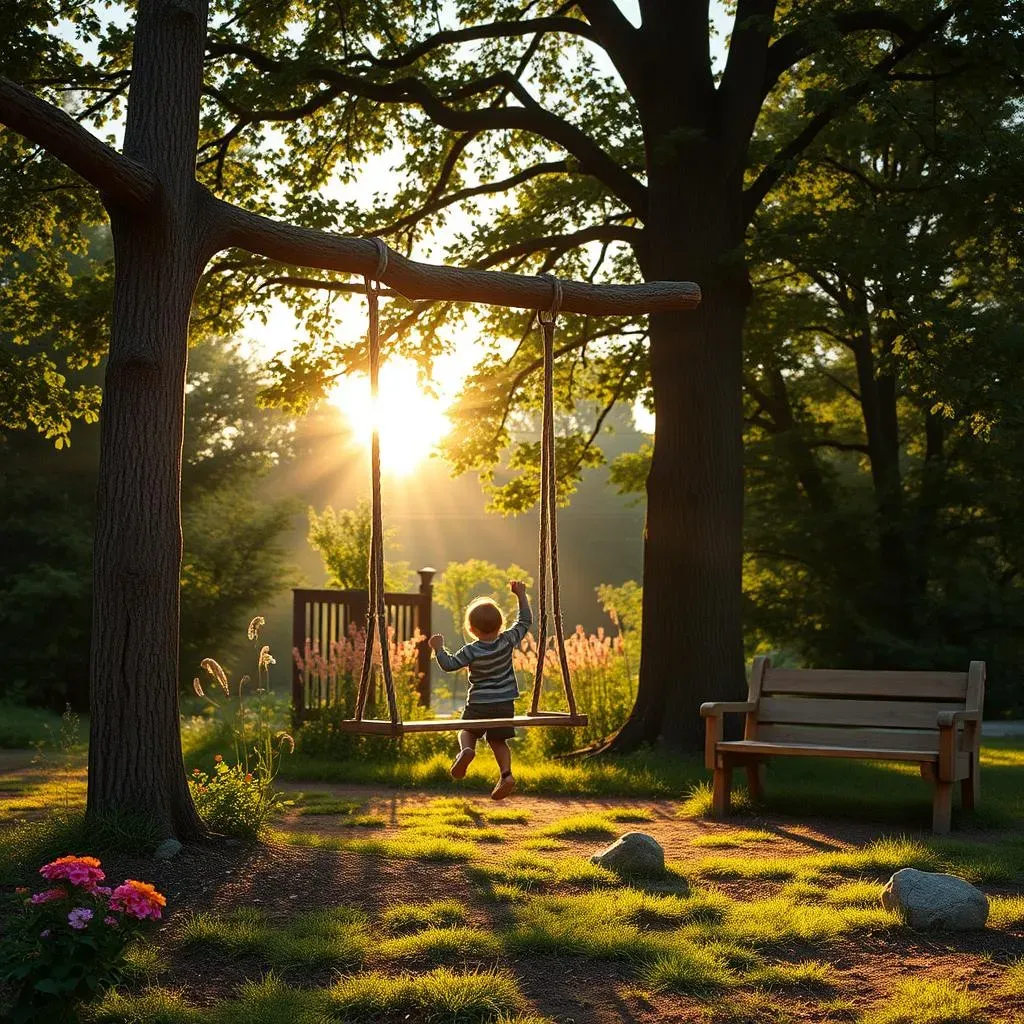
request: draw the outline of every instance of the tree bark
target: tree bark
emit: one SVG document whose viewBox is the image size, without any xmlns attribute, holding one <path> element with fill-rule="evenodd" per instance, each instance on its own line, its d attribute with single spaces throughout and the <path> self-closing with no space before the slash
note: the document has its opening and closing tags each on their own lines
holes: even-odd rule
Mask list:
<svg viewBox="0 0 1024 1024">
<path fill-rule="evenodd" d="M 740 253 L 743 237 L 740 184 L 712 142 L 696 145 L 676 166 L 650 165 L 651 211 L 645 231 L 645 275 L 675 279 L 691 278 L 702 283 L 702 304 L 694 313 L 657 313 L 651 316 L 651 373 L 656 420 L 655 444 L 647 486 L 644 564 L 644 598 L 640 674 L 636 705 L 629 719 L 605 748 L 612 752 L 625 752 L 651 742 L 676 751 L 702 750 L 703 728 L 698 705 L 706 700 L 733 699 L 743 693 L 744 678 L 742 626 L 742 332 L 751 286 Z"/>
<path fill-rule="evenodd" d="M 124 154 L 152 170 L 160 184 L 156 201 L 143 213 L 110 204 L 116 268 L 111 342 L 101 415 L 101 442 L 94 549 L 93 630 L 90 675 L 90 732 L 87 816 L 96 819 L 112 812 L 135 812 L 156 818 L 166 833 L 188 841 L 206 835 L 189 793 L 182 760 L 178 699 L 179 586 L 181 554 L 180 479 L 189 309 L 208 251 L 193 172 L 207 11 L 204 0 L 145 0 L 139 5 Z"/>
</svg>

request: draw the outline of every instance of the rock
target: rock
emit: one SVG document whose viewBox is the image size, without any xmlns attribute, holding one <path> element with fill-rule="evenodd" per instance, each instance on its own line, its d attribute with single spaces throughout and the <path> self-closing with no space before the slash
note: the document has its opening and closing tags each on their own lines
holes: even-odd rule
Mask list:
<svg viewBox="0 0 1024 1024">
<path fill-rule="evenodd" d="M 594 854 L 590 858 L 591 862 L 622 875 L 631 875 L 649 877 L 659 877 L 665 874 L 664 851 L 658 842 L 651 836 L 641 832 L 630 832 L 625 834 L 605 849 Z"/>
<path fill-rule="evenodd" d="M 182 849 L 182 844 L 176 839 L 172 837 L 166 839 L 158 845 L 154 851 L 153 855 L 155 859 L 166 860 L 172 860 Z"/>
<path fill-rule="evenodd" d="M 881 898 L 885 908 L 899 913 L 910 927 L 922 929 L 971 930 L 984 928 L 989 912 L 989 902 L 985 894 L 963 879 L 953 875 L 926 872 L 911 868 L 898 870 L 891 878 L 883 890 Z"/>
</svg>

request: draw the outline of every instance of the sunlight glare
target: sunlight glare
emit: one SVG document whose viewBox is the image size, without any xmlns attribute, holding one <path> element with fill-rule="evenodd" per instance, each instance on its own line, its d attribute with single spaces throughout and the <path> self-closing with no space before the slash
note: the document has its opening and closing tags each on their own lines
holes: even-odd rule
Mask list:
<svg viewBox="0 0 1024 1024">
<path fill-rule="evenodd" d="M 380 375 L 380 394 L 376 406 L 371 402 L 368 378 L 363 374 L 344 377 L 332 391 L 329 399 L 346 417 L 358 442 L 368 450 L 375 419 L 380 432 L 381 464 L 383 473 L 397 476 L 407 476 L 415 472 L 431 454 L 450 427 L 442 401 L 426 392 L 417 379 L 416 366 L 408 361 L 396 360 L 383 365 Z"/>
</svg>

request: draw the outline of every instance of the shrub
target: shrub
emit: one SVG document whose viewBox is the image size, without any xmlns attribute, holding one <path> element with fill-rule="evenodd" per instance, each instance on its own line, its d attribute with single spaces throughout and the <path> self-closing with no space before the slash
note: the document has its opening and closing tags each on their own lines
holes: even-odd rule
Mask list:
<svg viewBox="0 0 1024 1024">
<path fill-rule="evenodd" d="M 113 889 L 99 884 L 106 879 L 99 860 L 93 857 L 63 856 L 38 869 L 50 886 L 32 894 L 26 888 L 17 891 L 23 898 L 20 914 L 13 921 L 0 953 L 0 976 L 15 992 L 8 1019 L 17 1024 L 46 1020 L 52 1023 L 76 1020 L 75 1005 L 98 994 L 124 974 L 126 947 L 147 920 L 159 920 L 167 900 L 150 884 L 130 879 Z"/>
</svg>

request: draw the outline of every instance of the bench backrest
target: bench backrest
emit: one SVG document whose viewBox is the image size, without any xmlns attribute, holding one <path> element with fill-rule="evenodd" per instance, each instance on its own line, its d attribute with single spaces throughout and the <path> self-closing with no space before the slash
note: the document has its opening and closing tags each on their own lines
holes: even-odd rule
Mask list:
<svg viewBox="0 0 1024 1024">
<path fill-rule="evenodd" d="M 774 669 L 768 658 L 756 658 L 751 674 L 748 699 L 757 702 L 757 711 L 747 719 L 746 738 L 781 743 L 799 743 L 868 749 L 936 751 L 939 744 L 938 716 L 941 711 L 982 710 L 986 667 L 982 661 L 971 662 L 968 672 L 809 670 Z M 978 729 L 968 729 L 961 738 L 961 749 L 976 748 Z"/>
</svg>

